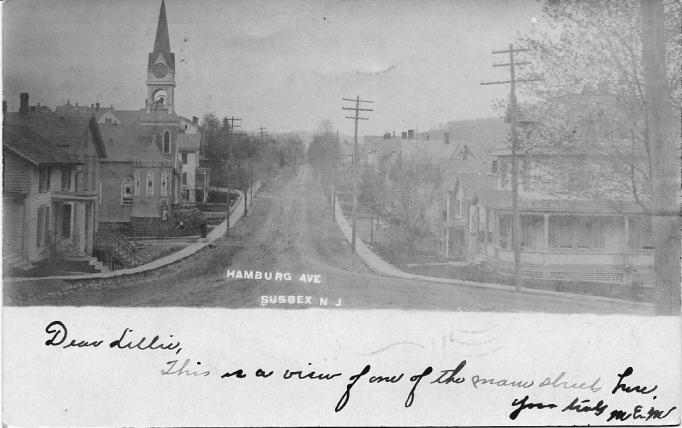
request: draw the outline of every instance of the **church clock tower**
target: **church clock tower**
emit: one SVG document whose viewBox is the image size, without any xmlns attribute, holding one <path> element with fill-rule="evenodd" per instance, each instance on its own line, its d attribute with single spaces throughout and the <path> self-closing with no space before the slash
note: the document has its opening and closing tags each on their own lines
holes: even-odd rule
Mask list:
<svg viewBox="0 0 682 428">
<path fill-rule="evenodd" d="M 147 111 L 162 110 L 166 110 L 170 113 L 174 113 L 175 64 L 175 56 L 170 50 L 168 27 L 166 15 L 165 4 L 162 0 L 158 21 L 155 41 L 153 51 L 149 54 L 147 74 Z"/>
</svg>

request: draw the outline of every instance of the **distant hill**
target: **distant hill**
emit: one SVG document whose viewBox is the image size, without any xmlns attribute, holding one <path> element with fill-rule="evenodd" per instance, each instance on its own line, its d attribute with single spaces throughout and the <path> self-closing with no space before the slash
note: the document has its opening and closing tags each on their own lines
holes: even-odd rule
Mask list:
<svg viewBox="0 0 682 428">
<path fill-rule="evenodd" d="M 496 118 L 484 118 L 482 119 L 460 120 L 449 121 L 440 128 L 434 127 L 428 132 L 430 140 L 441 141 L 444 137 L 444 132 L 450 132 L 450 141 L 455 143 L 462 142 L 469 144 L 478 154 L 483 154 L 505 142 L 509 126 L 500 119 Z"/>
</svg>

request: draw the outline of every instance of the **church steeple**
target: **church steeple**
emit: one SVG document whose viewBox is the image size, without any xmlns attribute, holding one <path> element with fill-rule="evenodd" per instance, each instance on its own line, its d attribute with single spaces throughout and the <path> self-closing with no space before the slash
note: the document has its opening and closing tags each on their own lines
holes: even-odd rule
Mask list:
<svg viewBox="0 0 682 428">
<path fill-rule="evenodd" d="M 147 75 L 147 110 L 168 110 L 169 113 L 174 111 L 175 65 L 175 58 L 170 49 L 168 26 L 165 4 L 164 0 L 162 0 L 159 15 L 153 52 L 149 53 Z"/>
<path fill-rule="evenodd" d="M 168 29 L 167 19 L 166 14 L 165 4 L 164 0 L 162 0 L 158 21 L 155 41 L 153 53 L 170 53 L 170 47 Z"/>
</svg>

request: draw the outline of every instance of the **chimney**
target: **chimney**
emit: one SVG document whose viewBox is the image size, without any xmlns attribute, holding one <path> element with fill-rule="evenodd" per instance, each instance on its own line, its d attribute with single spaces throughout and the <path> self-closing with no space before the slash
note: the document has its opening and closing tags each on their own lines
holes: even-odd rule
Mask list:
<svg viewBox="0 0 682 428">
<path fill-rule="evenodd" d="M 410 140 L 414 139 L 414 132 L 416 132 L 412 129 L 409 129 L 408 132 L 408 140 Z"/>
<path fill-rule="evenodd" d="M 449 144 L 450 142 L 450 133 L 448 132 L 444 132 L 444 142 L 445 144 Z"/>
<path fill-rule="evenodd" d="M 394 139 L 396 137 L 396 133 L 394 129 L 393 131 L 393 135 L 392 133 Z"/>
<path fill-rule="evenodd" d="M 29 93 L 20 93 L 20 105 L 19 112 L 20 114 L 24 114 L 28 113 L 29 109 Z"/>
<path fill-rule="evenodd" d="M 407 134 L 408 136 L 407 132 L 402 132 L 401 137 L 401 139 L 406 140 L 407 138 Z"/>
<path fill-rule="evenodd" d="M 192 119 L 192 123 L 196 125 L 198 125 L 199 121 L 199 118 L 197 116 L 193 116 Z"/>
</svg>

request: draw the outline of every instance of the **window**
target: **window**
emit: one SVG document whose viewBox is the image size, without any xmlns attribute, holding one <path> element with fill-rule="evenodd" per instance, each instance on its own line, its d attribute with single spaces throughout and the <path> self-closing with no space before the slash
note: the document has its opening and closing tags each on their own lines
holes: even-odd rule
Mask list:
<svg viewBox="0 0 682 428">
<path fill-rule="evenodd" d="M 70 168 L 64 166 L 61 170 L 61 190 L 64 191 L 69 191 L 71 187 L 71 172 Z"/>
<path fill-rule="evenodd" d="M 493 174 L 497 174 L 498 172 L 498 165 L 497 160 L 493 160 L 492 163 L 492 172 Z"/>
<path fill-rule="evenodd" d="M 525 155 L 522 159 L 521 168 L 522 168 L 521 172 L 521 176 L 522 186 L 525 191 L 529 190 L 530 184 L 531 164 L 531 160 Z"/>
<path fill-rule="evenodd" d="M 501 248 L 507 249 L 511 248 L 511 239 L 512 219 L 512 215 L 501 215 L 499 218 L 499 244 Z"/>
<path fill-rule="evenodd" d="M 146 196 L 151 198 L 154 194 L 154 177 L 152 172 L 148 172 L 146 176 Z"/>
<path fill-rule="evenodd" d="M 654 248 L 652 236 L 652 230 L 651 219 L 648 217 L 629 218 L 629 239 L 628 246 L 632 249 L 652 249 Z"/>
<path fill-rule="evenodd" d="M 136 196 L 140 196 L 141 190 L 141 181 L 140 172 L 138 169 L 136 172 L 135 170 L 134 181 L 134 195 Z"/>
<path fill-rule="evenodd" d="M 47 237 L 49 232 L 48 228 L 49 222 L 49 206 L 43 206 L 38 208 L 37 233 L 37 240 L 36 245 L 39 247 L 44 246 L 47 242 Z"/>
<path fill-rule="evenodd" d="M 167 129 L 163 134 L 163 153 L 167 154 L 170 153 L 170 133 Z"/>
<path fill-rule="evenodd" d="M 48 192 L 50 189 L 50 168 L 44 164 L 39 167 L 39 192 Z"/>
<path fill-rule="evenodd" d="M 133 202 L 132 198 L 133 194 L 133 181 L 130 177 L 126 177 L 122 182 L 121 191 L 121 205 L 129 205 Z"/>
<path fill-rule="evenodd" d="M 160 196 L 167 196 L 168 192 L 168 174 L 165 170 L 161 174 L 160 192 Z"/>
<path fill-rule="evenodd" d="M 181 155 L 181 160 L 182 164 L 187 164 L 188 155 L 187 152 L 182 152 Z"/>
<path fill-rule="evenodd" d="M 605 249 L 605 230 L 608 226 L 609 218 L 562 216 L 550 217 L 549 234 L 550 247 L 555 248 L 598 249 Z"/>
<path fill-rule="evenodd" d="M 206 181 L 205 179 L 206 175 L 204 171 L 197 171 L 195 174 L 195 187 L 197 188 L 201 188 L 205 187 L 205 183 Z"/>
<path fill-rule="evenodd" d="M 506 189 L 508 184 L 507 167 L 507 163 L 503 161 L 501 161 L 499 166 L 500 170 L 500 175 L 501 179 L 500 181 L 500 185 L 502 189 Z"/>
<path fill-rule="evenodd" d="M 544 245 L 544 216 L 528 215 L 520 215 L 521 223 L 521 247 L 523 248 L 534 249 L 539 248 Z"/>
<path fill-rule="evenodd" d="M 62 205 L 62 224 L 61 233 L 62 237 L 70 238 L 71 234 L 71 223 L 72 205 L 67 203 L 67 204 Z"/>
<path fill-rule="evenodd" d="M 187 185 L 187 172 L 183 172 L 182 175 L 182 185 Z"/>
</svg>

